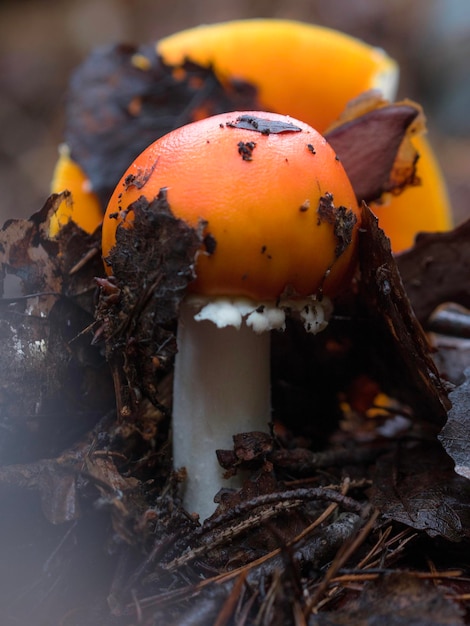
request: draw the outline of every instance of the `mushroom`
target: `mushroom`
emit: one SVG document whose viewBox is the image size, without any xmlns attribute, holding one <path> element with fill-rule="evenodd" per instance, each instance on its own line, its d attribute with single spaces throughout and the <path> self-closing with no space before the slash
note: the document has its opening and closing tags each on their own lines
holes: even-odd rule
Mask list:
<svg viewBox="0 0 470 626">
<path fill-rule="evenodd" d="M 117 226 L 132 228 L 134 203 L 143 195 L 149 202 L 165 191 L 171 212 L 195 229 L 203 228 L 204 244 L 195 257 L 195 277 L 179 310 L 173 396 L 173 446 L 175 467 L 187 467 L 185 507 L 205 518 L 214 511 L 213 495 L 225 484 L 214 450 L 231 447 L 233 434 L 249 431 L 267 431 L 270 423 L 270 329 L 284 330 L 286 312 L 301 317 L 307 332 L 316 333 L 325 327 L 332 308 L 331 299 L 348 283 L 354 267 L 359 211 L 355 194 L 339 160 L 325 139 L 311 127 L 293 118 L 265 112 L 237 112 L 213 116 L 174 130 L 151 145 L 138 157 L 123 176 L 110 201 L 103 224 L 103 253 L 105 260 L 115 243 Z"/>
</svg>

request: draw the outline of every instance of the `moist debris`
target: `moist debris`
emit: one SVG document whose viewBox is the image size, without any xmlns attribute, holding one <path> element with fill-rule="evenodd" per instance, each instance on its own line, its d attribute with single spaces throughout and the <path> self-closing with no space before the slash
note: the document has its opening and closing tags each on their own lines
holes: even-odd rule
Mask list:
<svg viewBox="0 0 470 626">
<path fill-rule="evenodd" d="M 148 181 L 152 175 L 158 163 L 158 159 L 151 165 L 153 166 L 143 169 L 139 169 L 136 174 L 129 174 L 124 180 L 123 185 L 126 191 L 130 188 L 134 187 L 138 189 L 142 189 Z M 121 200 L 121 198 L 118 199 Z"/>
<path fill-rule="evenodd" d="M 234 128 L 256 131 L 264 135 L 285 133 L 286 132 L 301 132 L 301 128 L 287 121 L 271 120 L 256 117 L 249 115 L 243 115 L 238 117 L 235 122 L 227 122 L 226 126 Z"/>
<path fill-rule="evenodd" d="M 217 241 L 213 235 L 209 233 L 208 233 L 204 236 L 203 243 L 203 244 L 208 254 L 211 255 L 215 252 L 217 245 Z"/>
<path fill-rule="evenodd" d="M 266 253 L 267 251 L 267 246 L 265 245 L 264 244 L 261 248 L 261 254 L 264 255 L 266 254 L 266 257 L 266 258 L 270 260 L 272 259 L 272 255 L 271 254 L 267 254 Z"/>
<path fill-rule="evenodd" d="M 252 161 L 252 157 L 253 151 L 256 146 L 256 142 L 244 142 L 240 141 L 237 145 L 238 145 L 238 151 L 240 155 L 241 155 L 243 160 L 248 161 Z"/>
<path fill-rule="evenodd" d="M 334 205 L 333 198 L 333 194 L 328 192 L 320 198 L 319 205 L 317 210 L 318 218 L 318 224 L 325 222 L 329 224 L 334 224 L 335 218 L 335 213 L 336 209 Z"/>
<path fill-rule="evenodd" d="M 176 350 L 175 327 L 179 306 L 188 285 L 194 278 L 195 254 L 205 242 L 210 250 L 215 250 L 215 240 L 210 234 L 203 238 L 204 221 L 196 230 L 172 214 L 164 187 L 151 202 L 142 195 L 125 209 L 134 213 L 133 228 L 117 227 L 115 244 L 106 260 L 113 270 L 115 284 L 121 295 L 117 299 L 114 292 L 111 300 L 102 288 L 96 315 L 98 326 L 103 328 L 103 335 L 106 342 L 106 355 L 115 376 L 121 383 L 118 393 L 117 406 L 126 408 L 130 415 L 139 415 L 143 397 L 166 416 L 170 413 L 159 391 L 163 380 L 171 371 Z M 123 366 L 122 359 L 127 363 L 132 366 Z"/>
<path fill-rule="evenodd" d="M 352 239 L 352 235 L 357 219 L 353 211 L 343 206 L 339 206 L 336 212 L 334 228 L 334 232 L 337 242 L 335 253 L 336 259 L 350 246 Z"/>
<path fill-rule="evenodd" d="M 335 258 L 338 258 L 347 249 L 351 242 L 353 230 L 356 223 L 357 219 L 353 211 L 343 206 L 335 207 L 333 200 L 333 194 L 328 192 L 321 197 L 317 211 L 319 224 L 324 221 L 334 226 L 334 233 L 337 242 L 335 252 Z"/>
</svg>

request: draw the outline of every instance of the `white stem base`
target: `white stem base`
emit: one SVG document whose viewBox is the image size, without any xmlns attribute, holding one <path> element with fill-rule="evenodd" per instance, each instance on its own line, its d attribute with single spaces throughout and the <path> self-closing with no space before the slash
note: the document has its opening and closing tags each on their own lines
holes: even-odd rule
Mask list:
<svg viewBox="0 0 470 626">
<path fill-rule="evenodd" d="M 175 468 L 186 467 L 187 479 L 185 486 L 184 505 L 189 512 L 198 512 L 202 521 L 210 516 L 216 508 L 213 499 L 220 488 L 240 486 L 240 480 L 237 476 L 229 480 L 223 479 L 223 469 L 218 465 L 215 449 L 232 449 L 234 434 L 258 430 L 267 432 L 270 420 L 270 332 L 257 334 L 243 323 L 239 329 L 232 327 L 219 328 L 211 321 L 194 321 L 195 311 L 191 304 L 183 303 L 180 313 L 178 329 L 178 352 L 176 357 L 173 404 L 173 460 Z"/>
</svg>

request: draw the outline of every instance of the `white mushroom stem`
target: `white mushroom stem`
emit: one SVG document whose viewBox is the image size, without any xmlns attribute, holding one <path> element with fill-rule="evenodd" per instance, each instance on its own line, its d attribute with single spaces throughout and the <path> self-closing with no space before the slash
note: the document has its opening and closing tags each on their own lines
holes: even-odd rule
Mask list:
<svg viewBox="0 0 470 626">
<path fill-rule="evenodd" d="M 175 364 L 173 411 L 173 443 L 175 468 L 185 467 L 187 472 L 184 500 L 185 508 L 191 512 L 197 512 L 203 521 L 215 511 L 214 496 L 221 487 L 240 486 L 240 479 L 236 476 L 229 480 L 223 480 L 223 469 L 218 465 L 215 449 L 233 449 L 233 434 L 258 430 L 267 431 L 270 420 L 270 333 L 257 334 L 243 323 L 239 329 L 232 326 L 218 328 L 211 320 L 195 321 L 194 308 L 185 302 L 180 313 L 178 329 L 178 351 Z"/>
<path fill-rule="evenodd" d="M 214 496 L 223 487 L 239 487 L 242 481 L 236 476 L 228 480 L 223 478 L 224 471 L 218 464 L 215 450 L 233 448 L 233 434 L 254 431 L 268 431 L 271 418 L 270 385 L 270 329 L 284 329 L 285 311 L 274 305 L 257 305 L 242 299 L 234 303 L 228 300 L 217 300 L 201 308 L 201 302 L 189 297 L 181 306 L 178 327 L 178 351 L 175 362 L 173 405 L 173 462 L 176 469 L 185 467 L 187 474 L 184 496 L 184 506 L 190 512 L 197 512 L 203 521 L 215 511 Z M 296 304 L 308 332 L 323 330 L 327 323 L 325 317 L 330 308 L 309 301 Z M 292 301 L 287 308 L 292 309 Z"/>
</svg>

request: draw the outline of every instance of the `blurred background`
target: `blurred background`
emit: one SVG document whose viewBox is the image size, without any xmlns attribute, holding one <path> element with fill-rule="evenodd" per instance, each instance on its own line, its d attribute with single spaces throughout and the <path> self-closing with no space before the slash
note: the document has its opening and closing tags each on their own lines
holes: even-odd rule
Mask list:
<svg viewBox="0 0 470 626">
<path fill-rule="evenodd" d="M 26 217 L 41 207 L 49 192 L 49 184 L 62 137 L 64 96 L 70 74 L 95 46 L 115 42 L 146 43 L 188 27 L 232 19 L 259 17 L 291 18 L 332 27 L 384 48 L 401 66 L 400 97 L 411 97 L 423 105 L 428 118 L 429 134 L 447 181 L 456 221 L 460 222 L 470 214 L 470 31 L 470 0 L 389 0 L 382 2 L 373 0 L 208 0 L 0 0 L 0 184 L 2 190 L 0 204 L 0 223 L 10 217 Z"/>
</svg>

